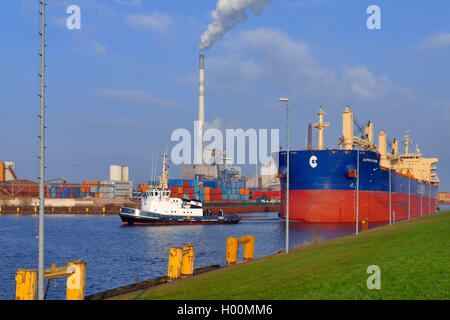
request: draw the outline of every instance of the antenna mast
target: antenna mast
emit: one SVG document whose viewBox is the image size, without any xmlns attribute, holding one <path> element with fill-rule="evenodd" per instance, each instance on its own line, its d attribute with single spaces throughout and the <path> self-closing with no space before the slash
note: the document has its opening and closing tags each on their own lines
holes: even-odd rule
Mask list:
<svg viewBox="0 0 450 320">
<path fill-rule="evenodd" d="M 44 137 L 45 131 L 45 26 L 46 28 L 45 19 L 45 0 L 40 0 L 41 8 L 40 14 L 41 16 L 41 30 L 39 34 L 41 38 L 40 66 L 41 66 L 40 77 L 40 116 L 39 114 L 40 122 L 40 154 L 39 158 L 40 164 L 39 189 L 39 242 L 38 246 L 39 250 L 38 261 L 38 300 L 44 300 L 44 217 L 45 213 L 44 211 L 45 205 L 44 178 L 45 160 L 44 162 L 45 150 L 45 141 Z"/>
</svg>

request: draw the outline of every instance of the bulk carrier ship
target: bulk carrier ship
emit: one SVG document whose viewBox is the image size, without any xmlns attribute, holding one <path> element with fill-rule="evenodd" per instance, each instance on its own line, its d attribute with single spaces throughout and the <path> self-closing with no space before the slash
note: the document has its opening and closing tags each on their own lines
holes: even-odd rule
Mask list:
<svg viewBox="0 0 450 320">
<path fill-rule="evenodd" d="M 417 145 L 414 153 L 409 152 L 410 141 L 408 130 L 404 139 L 405 149 L 404 155 L 398 153 L 398 142 L 395 138 L 390 145 L 391 152 L 387 152 L 388 140 L 383 130 L 379 133 L 378 147 L 373 142 L 373 125 L 370 121 L 364 128 L 360 127 L 361 137 L 354 135 L 354 122 L 359 127 L 350 108 L 346 107 L 343 113 L 343 137 L 338 139 L 338 149 L 326 149 L 323 143 L 323 130 L 330 126 L 322 121 L 325 113 L 319 109 L 319 122 L 313 125 L 319 130 L 319 142 L 317 147 L 309 147 L 304 150 L 290 150 L 289 167 L 289 220 L 322 223 L 349 223 L 366 219 L 372 222 L 385 222 L 405 219 L 432 213 L 436 210 L 439 180 L 435 172 L 434 164 L 438 162 L 439 158 L 423 158 Z M 286 218 L 286 197 L 287 151 L 279 151 L 279 176 L 281 184 L 281 217 Z"/>
</svg>

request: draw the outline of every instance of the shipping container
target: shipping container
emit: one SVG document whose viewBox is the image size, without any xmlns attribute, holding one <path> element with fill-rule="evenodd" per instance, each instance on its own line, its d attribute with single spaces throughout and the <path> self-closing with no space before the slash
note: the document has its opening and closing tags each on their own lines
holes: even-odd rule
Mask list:
<svg viewBox="0 0 450 320">
<path fill-rule="evenodd" d="M 207 187 L 216 188 L 217 186 L 217 182 L 215 181 L 207 181 L 203 182 L 203 187 Z"/>
</svg>

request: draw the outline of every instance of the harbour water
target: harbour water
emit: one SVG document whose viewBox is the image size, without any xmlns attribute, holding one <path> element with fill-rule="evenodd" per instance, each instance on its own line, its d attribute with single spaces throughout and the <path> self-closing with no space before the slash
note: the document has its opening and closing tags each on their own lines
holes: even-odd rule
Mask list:
<svg viewBox="0 0 450 320">
<path fill-rule="evenodd" d="M 170 247 L 190 243 L 195 246 L 195 268 L 203 267 L 215 264 L 225 266 L 226 240 L 229 236 L 255 235 L 255 258 L 274 254 L 285 247 L 285 222 L 278 217 L 278 213 L 255 213 L 245 215 L 238 225 L 153 226 L 122 226 L 119 216 L 87 216 L 71 215 L 45 216 L 45 268 L 49 268 L 53 262 L 57 266 L 62 266 L 79 258 L 87 262 L 86 281 L 86 295 L 166 275 Z M 15 299 L 15 276 L 18 268 L 37 268 L 38 260 L 38 216 L 7 216 L 0 216 L 0 299 Z M 355 224 L 317 224 L 290 222 L 290 249 L 318 241 L 322 241 L 355 233 Z M 49 282 L 46 299 L 65 299 L 65 277 Z M 238 261 L 242 261 L 243 250 L 239 250 Z M 370 224 L 371 228 L 379 225 Z"/>
</svg>

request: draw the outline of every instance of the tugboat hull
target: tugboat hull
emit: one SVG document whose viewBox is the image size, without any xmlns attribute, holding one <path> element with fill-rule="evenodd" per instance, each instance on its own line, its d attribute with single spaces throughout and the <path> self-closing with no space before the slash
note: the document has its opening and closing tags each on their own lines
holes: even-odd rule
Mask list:
<svg viewBox="0 0 450 320">
<path fill-rule="evenodd" d="M 139 210 L 132 208 L 122 207 L 121 211 L 119 215 L 124 225 L 170 225 L 203 224 L 237 224 L 241 219 L 238 215 L 224 216 L 189 216 L 163 215 Z"/>
</svg>

